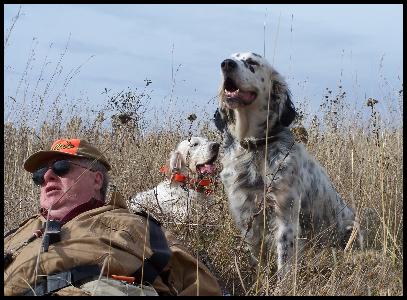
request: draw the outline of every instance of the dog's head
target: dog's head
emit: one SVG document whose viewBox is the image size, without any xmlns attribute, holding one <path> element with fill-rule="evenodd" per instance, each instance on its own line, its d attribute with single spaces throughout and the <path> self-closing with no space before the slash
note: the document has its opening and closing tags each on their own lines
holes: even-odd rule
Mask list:
<svg viewBox="0 0 407 300">
<path fill-rule="evenodd" d="M 190 172 L 199 175 L 209 174 L 210 175 L 215 172 L 215 168 L 214 164 L 218 156 L 220 143 L 212 142 L 202 137 L 192 137 L 188 140 L 184 140 L 179 143 L 174 151 L 171 152 L 169 162 L 169 173 L 177 172 L 186 173 Z"/>
<path fill-rule="evenodd" d="M 291 95 L 286 83 L 280 74 L 270 65 L 266 59 L 257 54 L 249 52 L 243 53 L 235 53 L 221 63 L 222 81 L 220 88 L 220 112 L 215 118 L 215 123 L 221 131 L 222 124 L 226 125 L 234 122 L 234 110 L 244 110 L 248 108 L 256 107 L 256 110 L 267 114 L 267 107 L 270 111 L 269 116 L 272 126 L 278 125 L 289 126 L 297 116 L 291 99 Z"/>
</svg>

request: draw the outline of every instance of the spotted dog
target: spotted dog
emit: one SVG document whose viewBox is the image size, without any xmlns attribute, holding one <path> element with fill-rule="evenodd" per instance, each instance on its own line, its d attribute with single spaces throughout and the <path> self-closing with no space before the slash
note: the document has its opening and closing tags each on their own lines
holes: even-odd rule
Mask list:
<svg viewBox="0 0 407 300">
<path fill-rule="evenodd" d="M 307 241 L 317 245 L 329 245 L 345 247 L 349 239 L 354 226 L 358 230 L 358 224 L 355 220 L 355 211 L 340 198 L 326 172 L 306 150 L 302 144 L 296 142 L 288 127 L 297 116 L 288 87 L 282 76 L 268 63 L 266 59 L 255 53 L 235 53 L 221 63 L 223 81 L 220 88 L 220 98 L 219 107 L 215 115 L 215 124 L 224 136 L 224 156 L 221 161 L 223 166 L 220 176 L 228 196 L 230 210 L 246 241 L 250 246 L 253 257 L 257 259 L 261 257 L 263 262 L 274 248 L 277 253 L 277 263 L 279 279 L 290 270 L 290 262 L 296 246 L 300 254 Z M 264 228 L 264 249 L 259 257 Z M 263 205 L 265 205 L 266 223 L 263 223 Z M 361 244 L 362 237 L 359 233 L 358 240 Z"/>
<path fill-rule="evenodd" d="M 170 154 L 167 164 L 162 171 L 169 177 L 150 190 L 141 192 L 132 197 L 130 201 L 130 208 L 133 210 L 149 210 L 157 218 L 168 217 L 176 221 L 185 221 L 187 217 L 189 210 L 193 205 L 209 204 L 213 201 L 210 188 L 216 169 L 214 164 L 217 159 L 220 145 L 216 142 L 212 142 L 202 137 L 191 137 L 190 139 L 181 141 Z"/>
</svg>

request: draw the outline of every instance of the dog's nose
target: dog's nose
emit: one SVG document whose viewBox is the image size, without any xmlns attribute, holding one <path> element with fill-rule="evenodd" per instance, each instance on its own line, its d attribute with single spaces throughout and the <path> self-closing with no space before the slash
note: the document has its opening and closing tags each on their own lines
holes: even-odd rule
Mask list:
<svg viewBox="0 0 407 300">
<path fill-rule="evenodd" d="M 224 60 L 221 64 L 221 67 L 223 71 L 230 71 L 234 70 L 237 66 L 237 64 L 234 60 L 230 59 L 228 59 Z"/>
<path fill-rule="evenodd" d="M 211 147 L 211 151 L 218 152 L 220 147 L 220 144 L 218 143 L 212 143 L 210 149 Z"/>
</svg>

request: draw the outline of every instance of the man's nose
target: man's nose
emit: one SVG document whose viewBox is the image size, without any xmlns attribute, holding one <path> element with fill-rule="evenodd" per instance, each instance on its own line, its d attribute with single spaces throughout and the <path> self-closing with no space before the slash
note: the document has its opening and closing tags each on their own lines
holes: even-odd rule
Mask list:
<svg viewBox="0 0 407 300">
<path fill-rule="evenodd" d="M 44 177 L 44 182 L 51 180 L 56 178 L 58 176 L 53 172 L 52 168 L 50 168 L 45 172 Z"/>
</svg>

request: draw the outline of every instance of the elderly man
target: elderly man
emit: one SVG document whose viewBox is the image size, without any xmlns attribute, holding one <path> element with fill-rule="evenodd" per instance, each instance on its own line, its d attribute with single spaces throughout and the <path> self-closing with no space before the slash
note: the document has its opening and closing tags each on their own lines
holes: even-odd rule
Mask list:
<svg viewBox="0 0 407 300">
<path fill-rule="evenodd" d="M 145 213 L 130 213 L 123 198 L 115 192 L 105 201 L 109 178 L 107 173 L 111 168 L 105 156 L 96 148 L 83 139 L 62 139 L 54 142 L 49 151 L 39 151 L 30 156 L 24 164 L 25 170 L 32 173 L 33 182 L 40 187 L 40 213 L 26 220 L 17 228 L 7 233 L 4 239 L 4 295 L 181 295 L 221 295 L 220 287 L 207 268 L 188 253 L 170 233 L 161 228 L 160 223 Z"/>
</svg>

